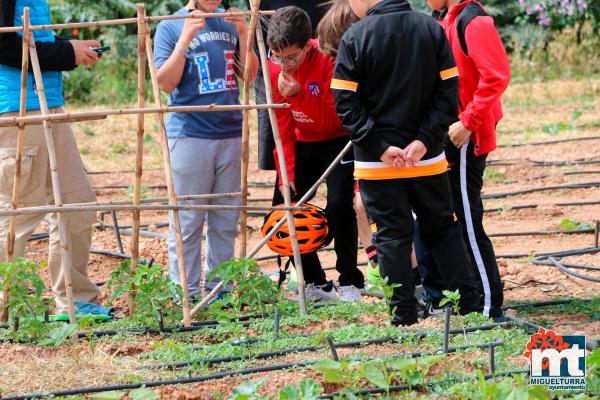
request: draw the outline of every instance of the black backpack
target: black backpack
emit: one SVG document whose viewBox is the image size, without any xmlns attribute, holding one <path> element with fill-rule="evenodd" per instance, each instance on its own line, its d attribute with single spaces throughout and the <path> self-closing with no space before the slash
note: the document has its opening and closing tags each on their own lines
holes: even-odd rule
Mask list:
<svg viewBox="0 0 600 400">
<path fill-rule="evenodd" d="M 462 49 L 464 53 L 468 56 L 468 50 L 466 41 L 465 36 L 465 32 L 468 24 L 475 18 L 479 16 L 488 16 L 484 9 L 477 3 L 471 2 L 462 10 L 458 16 L 456 21 L 456 25 L 459 41 Z M 432 15 L 436 20 L 440 20 L 444 18 L 447 13 L 447 8 L 439 11 L 434 11 Z"/>
</svg>

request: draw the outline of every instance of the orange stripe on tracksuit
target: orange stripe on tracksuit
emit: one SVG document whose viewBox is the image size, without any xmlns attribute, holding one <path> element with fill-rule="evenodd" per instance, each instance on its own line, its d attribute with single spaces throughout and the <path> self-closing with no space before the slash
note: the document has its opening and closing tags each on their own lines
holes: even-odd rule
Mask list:
<svg viewBox="0 0 600 400">
<path fill-rule="evenodd" d="M 349 81 L 350 80 L 337 79 L 333 78 L 331 81 L 331 86 L 330 84 L 331 89 L 348 90 L 355 92 L 356 92 L 358 87 L 358 83 L 357 82 Z"/>
<path fill-rule="evenodd" d="M 383 180 L 392 179 L 411 178 L 436 175 L 446 172 L 448 168 L 448 163 L 443 153 L 438 156 L 430 159 L 417 162 L 415 166 L 411 167 L 391 167 L 382 162 L 367 162 L 355 161 L 355 166 L 354 175 L 357 180 Z"/>
</svg>

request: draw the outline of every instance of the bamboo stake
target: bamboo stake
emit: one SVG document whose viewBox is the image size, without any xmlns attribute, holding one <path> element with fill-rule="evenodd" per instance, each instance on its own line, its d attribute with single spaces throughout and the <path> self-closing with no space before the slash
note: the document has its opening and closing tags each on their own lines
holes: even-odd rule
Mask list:
<svg viewBox="0 0 600 400">
<path fill-rule="evenodd" d="M 177 196 L 177 200 L 183 200 L 187 201 L 192 200 L 198 200 L 203 199 L 208 200 L 224 198 L 237 198 L 241 196 L 241 192 L 235 192 L 233 193 L 221 193 L 211 194 L 193 195 L 189 195 Z M 99 206 L 120 205 L 126 205 L 133 204 L 133 200 L 114 200 L 107 202 L 97 202 L 75 203 L 67 203 L 62 206 L 80 206 L 95 205 Z M 140 199 L 141 203 L 164 203 L 169 201 L 169 197 L 153 197 L 155 198 L 150 198 Z"/>
<path fill-rule="evenodd" d="M 103 119 L 109 116 L 130 115 L 173 112 L 217 112 L 240 111 L 248 109 L 286 108 L 290 106 L 286 104 L 241 105 L 222 105 L 212 104 L 210 105 L 186 106 L 172 106 L 124 109 L 115 109 L 65 113 L 59 113 L 47 115 L 37 115 L 21 117 L 0 117 L 0 127 L 12 126 L 21 124 L 26 125 L 41 125 L 43 121 L 62 122 L 82 121 Z"/>
<path fill-rule="evenodd" d="M 144 4 L 136 3 L 137 17 L 138 66 L 138 95 L 137 104 L 138 108 L 145 108 L 145 102 L 146 55 L 145 46 L 146 45 L 145 38 L 147 34 L 147 26 L 144 20 L 145 14 Z M 133 204 L 134 205 L 140 205 L 141 192 L 144 134 L 144 114 L 137 114 L 137 127 L 136 150 Z M 140 210 L 138 209 L 133 211 L 133 221 L 131 241 L 130 243 L 131 257 L 130 268 L 129 272 L 132 277 L 138 265 L 139 251 Z M 129 316 L 133 315 L 135 304 L 135 286 L 128 294 Z"/>
<path fill-rule="evenodd" d="M 246 55 L 244 68 L 243 105 L 249 105 L 250 88 L 251 82 L 250 76 L 253 68 L 252 56 L 254 53 L 254 38 L 257 21 L 258 11 L 260 4 L 260 0 L 250 0 L 252 13 L 251 15 L 248 35 L 246 43 Z M 248 204 L 248 175 L 249 153 L 249 142 L 250 130 L 249 125 L 250 113 L 250 109 L 244 109 L 243 114 L 242 139 L 241 194 L 242 192 L 241 205 L 244 206 Z M 247 249 L 247 222 L 248 214 L 246 210 L 242 210 L 240 217 L 240 241 L 239 258 L 245 258 Z"/>
<path fill-rule="evenodd" d="M 291 201 L 290 188 L 284 152 L 274 109 L 270 108 L 268 110 L 279 164 L 283 190 L 284 203 L 287 207 L 291 207 Z M 287 216 L 289 231 L 294 257 L 294 261 L 297 274 L 300 310 L 301 314 L 306 315 L 307 311 L 304 291 L 305 285 L 304 277 L 299 248 L 296 235 L 296 230 L 292 211 L 287 211 Z M 266 50 L 263 37 L 262 29 L 259 25 L 256 30 L 257 41 L 265 85 L 266 98 L 268 103 L 273 103 L 271 82 L 268 67 Z"/>
<path fill-rule="evenodd" d="M 76 323 L 73 301 L 73 293 L 71 275 L 71 268 L 70 257 L 71 251 L 68 245 L 68 239 L 65 220 L 63 213 L 57 213 L 57 220 L 60 239 L 60 244 L 62 261 L 61 265 L 64 278 L 67 301 L 67 306 L 70 323 Z M 44 131 L 48 152 L 54 200 L 56 206 L 62 206 L 62 197 L 59 174 L 58 176 L 56 155 L 52 127 L 50 121 L 44 121 Z M 35 44 L 35 41 L 31 40 L 29 46 L 32 67 L 40 105 L 40 110 L 43 115 L 48 115 L 49 113 L 43 81 Z"/>
<path fill-rule="evenodd" d="M 345 155 L 352 147 L 352 142 L 348 142 L 346 146 L 342 150 L 326 170 L 321 176 L 297 203 L 302 204 L 308 200 L 308 198 L 314 194 L 318 188 L 338 165 Z M 287 219 L 281 219 L 274 227 L 254 248 L 246 258 L 253 258 L 258 252 L 267 242 L 287 221 Z M 201 309 L 204 307 L 216 296 L 223 286 L 221 281 L 210 293 L 208 293 L 204 299 L 196 305 L 192 311 L 192 316 L 196 314 Z"/>
<path fill-rule="evenodd" d="M 23 23 L 22 51 L 21 79 L 19 116 L 22 117 L 26 115 L 26 106 L 27 86 L 28 72 L 29 54 L 28 50 L 30 37 L 29 23 L 29 7 L 25 7 L 22 19 Z M 17 210 L 19 202 L 19 184 L 21 173 L 21 168 L 22 156 L 25 139 L 25 125 L 19 125 L 18 129 L 15 160 L 15 173 L 11 204 L 11 210 Z M 7 262 L 12 263 L 13 259 L 16 225 L 16 220 L 17 216 L 11 216 L 9 223 L 9 230 L 7 236 Z M 8 309 L 9 295 L 9 290 L 3 291 L 3 311 L 1 320 L 5 323 L 8 319 L 9 313 Z"/>
<path fill-rule="evenodd" d="M 173 227 L 175 239 L 177 260 L 178 261 L 179 275 L 183 293 L 182 306 L 184 326 L 188 327 L 191 326 L 191 318 L 189 300 L 189 291 L 185 263 L 183 243 L 181 232 L 179 209 L 173 209 L 172 215 Z M 160 140 L 169 199 L 169 204 L 174 207 L 178 205 L 173 179 L 167 136 L 163 113 L 161 112 L 156 114 L 158 124 L 160 133 Z M 145 36 L 147 57 L 148 61 L 152 85 L 155 104 L 161 108 L 161 97 L 157 75 L 157 70 L 154 61 L 154 55 L 152 45 L 151 35 L 147 34 Z"/>
<path fill-rule="evenodd" d="M 133 24 L 137 24 L 137 18 L 126 18 L 122 19 L 118 19 L 99 21 L 78 22 L 58 24 L 36 25 L 30 27 L 31 31 L 38 30 L 56 30 L 80 28 L 93 28 L 111 26 Z M 210 18 L 222 18 L 232 16 L 247 16 L 251 15 L 251 11 L 239 11 L 241 12 L 223 13 L 198 13 L 193 15 L 175 15 L 155 16 L 145 17 L 145 22 L 159 22 L 165 20 L 170 20 L 183 19 L 195 17 Z M 8 33 L 21 32 L 23 31 L 22 27 L 0 27 L 0 33 Z M 260 15 L 268 16 L 273 15 L 276 11 L 259 11 Z"/>
</svg>

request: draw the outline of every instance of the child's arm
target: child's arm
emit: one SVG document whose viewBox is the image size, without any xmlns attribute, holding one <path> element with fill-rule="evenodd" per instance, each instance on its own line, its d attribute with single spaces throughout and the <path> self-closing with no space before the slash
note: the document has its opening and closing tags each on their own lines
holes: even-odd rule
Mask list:
<svg viewBox="0 0 600 400">
<path fill-rule="evenodd" d="M 181 33 L 176 41 L 172 32 L 170 32 L 165 24 L 159 24 L 155 36 L 154 47 L 155 63 L 157 67 L 157 78 L 159 86 L 163 91 L 169 93 L 175 89 L 179 84 L 182 78 L 184 69 L 187 59 L 187 54 L 190 43 L 198 31 L 205 28 L 205 18 L 197 17 L 185 19 L 184 26 Z"/>
<path fill-rule="evenodd" d="M 383 139 L 374 132 L 374 121 L 364 108 L 357 91 L 360 90 L 359 83 L 359 68 L 357 60 L 358 56 L 358 52 L 352 38 L 343 37 L 339 48 L 332 80 L 331 85 L 335 100 L 337 113 L 341 120 L 344 128 L 351 133 L 353 143 L 371 153 L 373 157 L 380 158 L 385 151 L 390 145 Z"/>
<path fill-rule="evenodd" d="M 465 40 L 467 45 L 469 56 L 473 61 L 479 74 L 479 82 L 472 101 L 468 104 L 463 105 L 464 111 L 458 116 L 465 127 L 470 131 L 477 131 L 488 115 L 493 106 L 500 100 L 510 81 L 510 64 L 505 50 L 491 17 L 477 17 L 468 24 L 465 33 Z"/>
<path fill-rule="evenodd" d="M 442 27 L 436 24 L 432 29 L 432 40 L 436 41 L 437 52 L 436 57 L 438 73 L 436 77 L 436 83 L 431 103 L 429 108 L 421 122 L 416 139 L 422 142 L 428 150 L 436 143 L 441 143 L 451 123 L 457 120 L 458 110 L 458 71 L 452 53 L 450 46 Z"/>
<path fill-rule="evenodd" d="M 290 108 L 276 108 L 275 111 L 278 126 L 284 152 L 285 162 L 287 168 L 288 178 L 291 185 L 295 182 L 295 148 L 296 144 L 295 123 Z M 289 103 L 288 99 L 280 94 L 277 83 L 278 79 L 279 69 L 274 67 L 269 62 L 269 72 L 271 77 L 273 101 L 276 104 L 280 104 Z M 282 184 L 281 171 L 279 167 L 277 150 L 274 148 L 274 158 L 277 171 L 279 178 L 280 185 Z"/>
<path fill-rule="evenodd" d="M 234 26 L 236 29 L 239 35 L 238 41 L 237 56 L 235 67 L 236 74 L 240 79 L 244 79 L 244 71 L 246 63 L 246 48 L 248 37 L 248 31 L 246 23 L 246 18 L 243 16 L 232 16 L 228 17 L 224 17 L 224 21 Z M 252 64 L 250 80 L 253 81 L 256 77 L 258 69 L 258 59 L 254 51 L 251 54 L 251 59 L 250 61 Z M 242 10 L 232 7 L 227 10 L 227 12 L 238 12 Z"/>
</svg>

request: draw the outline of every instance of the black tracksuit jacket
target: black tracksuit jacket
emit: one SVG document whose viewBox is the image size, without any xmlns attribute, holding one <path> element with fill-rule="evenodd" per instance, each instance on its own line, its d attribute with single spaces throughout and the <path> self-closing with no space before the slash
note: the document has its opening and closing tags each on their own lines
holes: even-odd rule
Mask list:
<svg viewBox="0 0 600 400">
<path fill-rule="evenodd" d="M 449 125 L 457 120 L 458 110 L 457 88 L 458 84 L 456 65 L 443 28 L 431 17 L 412 10 L 407 0 L 384 0 L 369 11 L 366 17 L 351 27 L 343 36 L 338 53 L 332 84 L 338 112 L 344 126 L 353 136 L 356 161 L 377 161 L 386 148 L 391 145 L 403 148 L 415 139 L 421 140 L 429 150 L 423 159 L 435 157 L 442 152 L 442 142 Z"/>
</svg>

